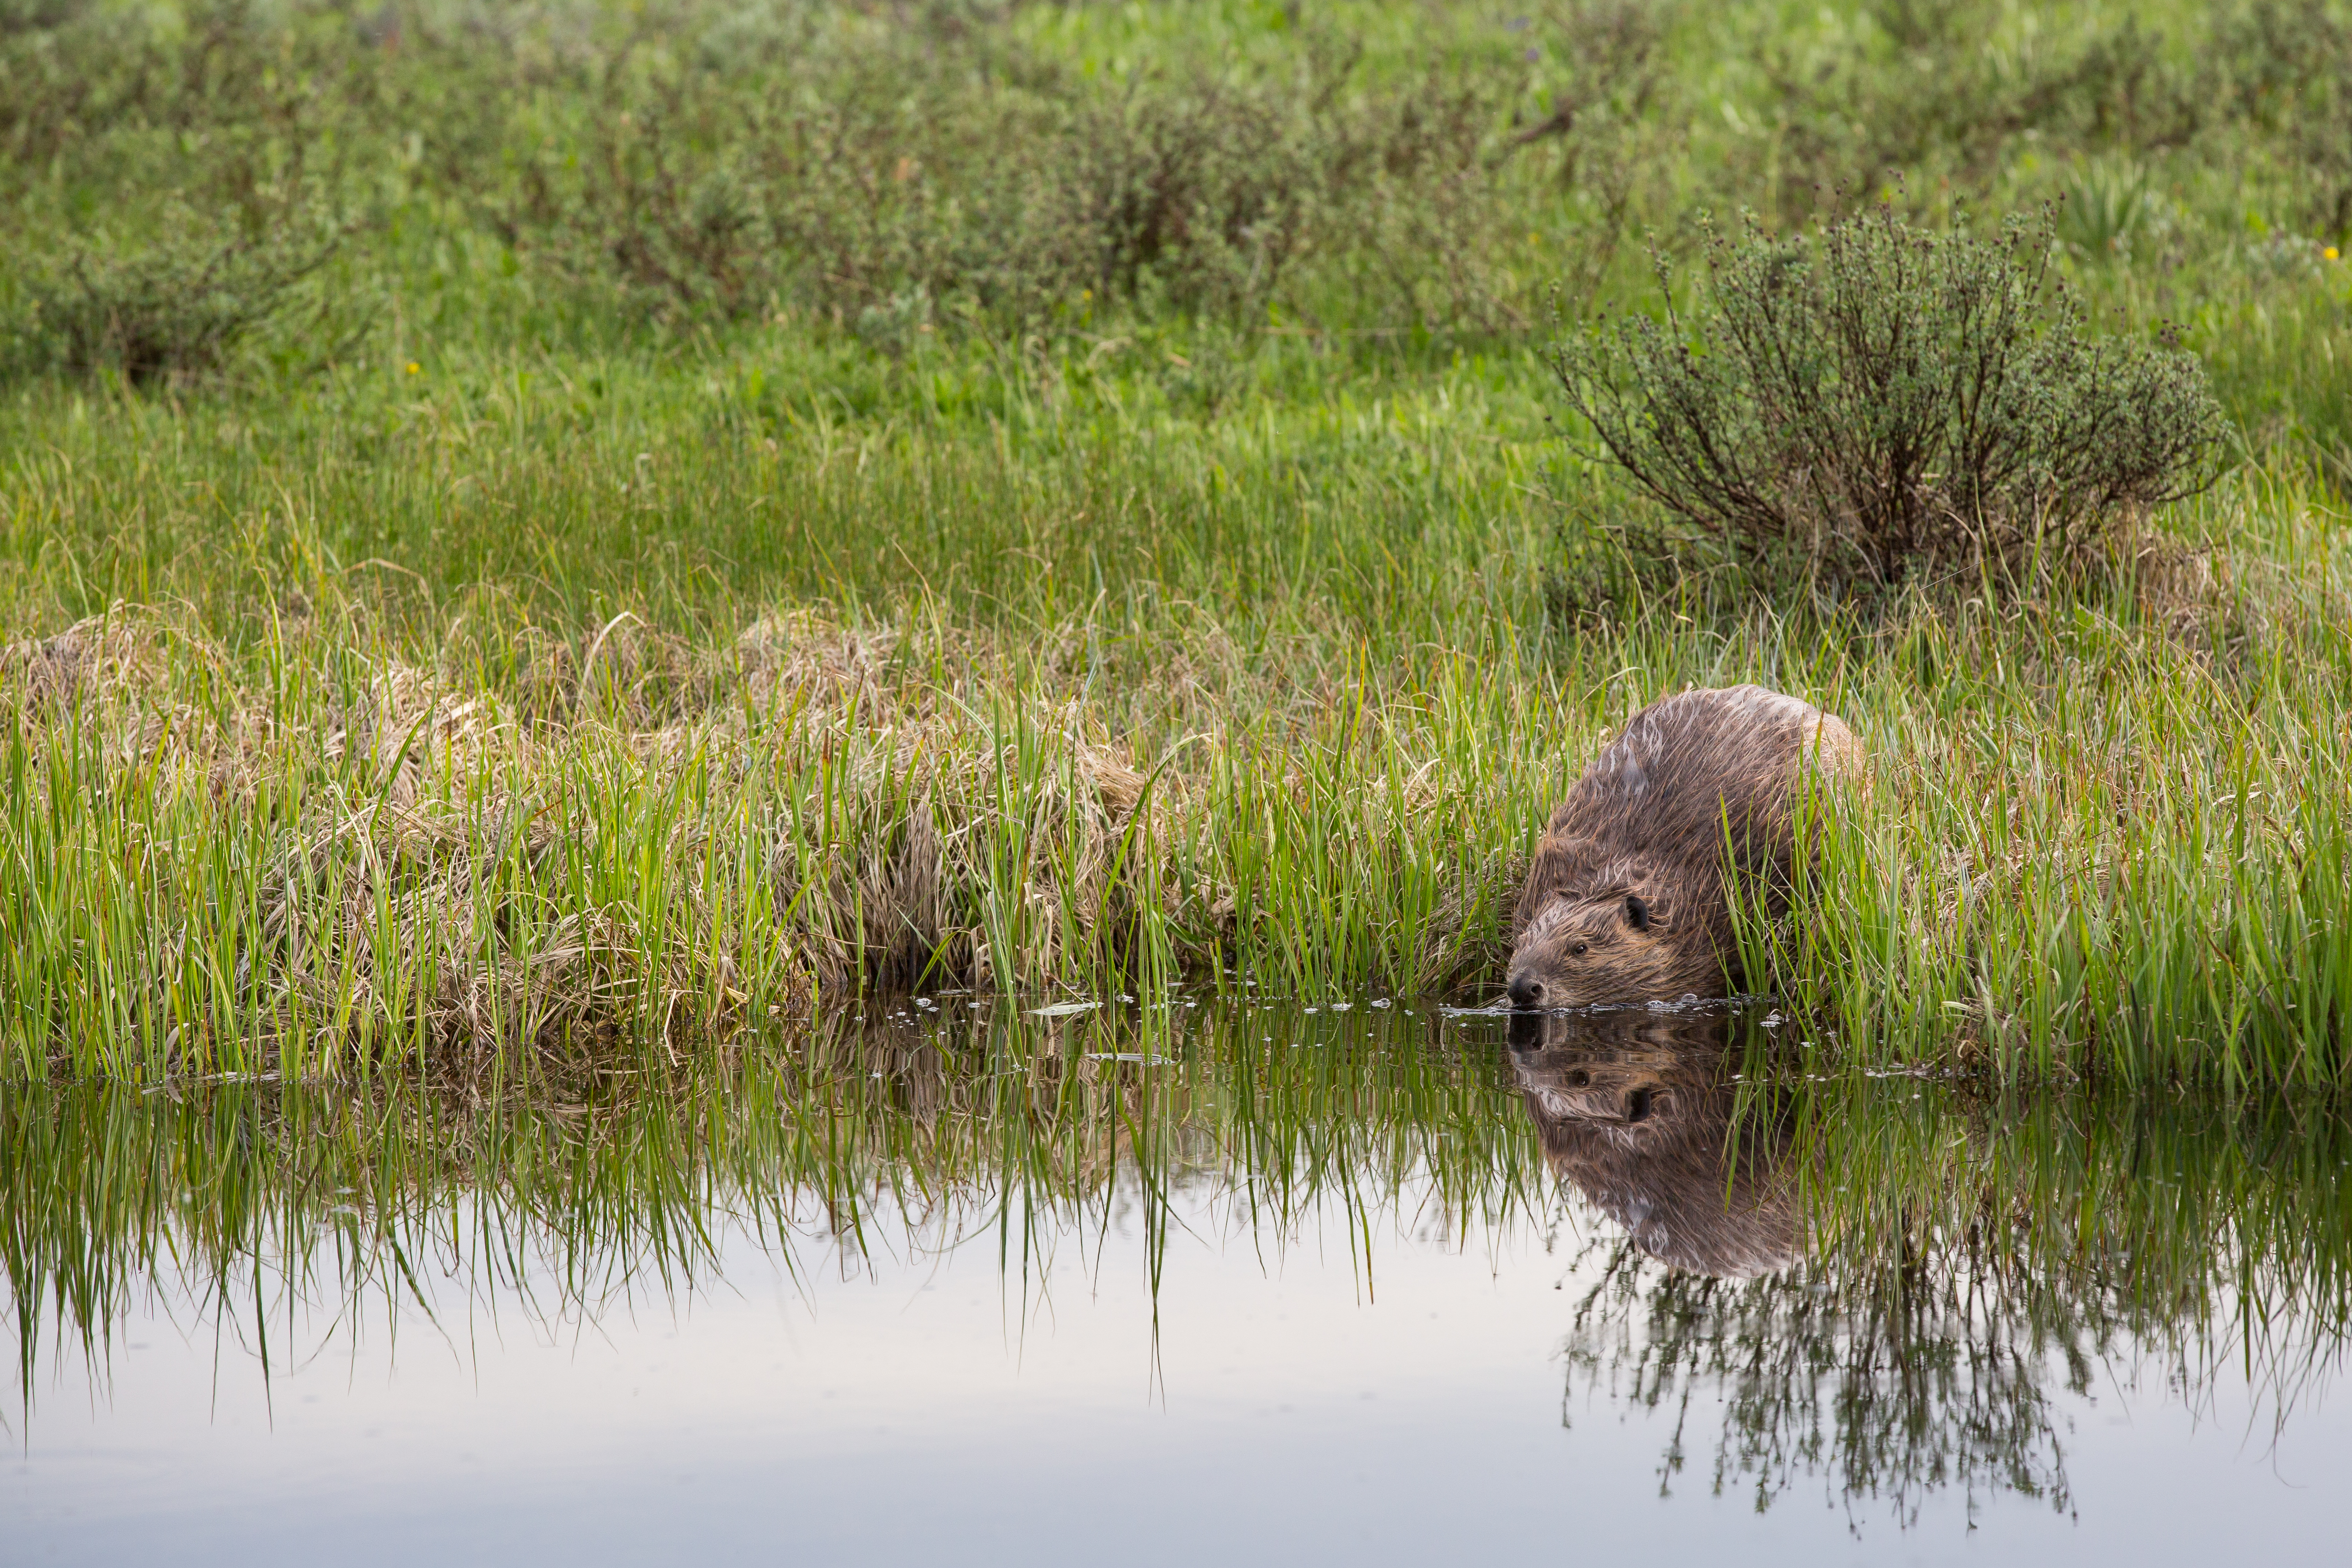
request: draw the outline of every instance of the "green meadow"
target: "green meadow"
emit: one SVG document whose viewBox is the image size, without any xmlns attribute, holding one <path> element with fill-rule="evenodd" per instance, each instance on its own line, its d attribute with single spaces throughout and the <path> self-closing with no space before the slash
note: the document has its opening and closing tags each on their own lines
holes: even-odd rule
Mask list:
<svg viewBox="0 0 2352 1568">
<path fill-rule="evenodd" d="M 1552 801 L 1633 710 L 1684 686 L 1759 681 L 1833 709 L 1871 751 L 1871 785 L 1808 820 L 1821 862 L 1786 920 L 1749 926 L 1750 968 L 1825 1060 L 1963 1068 L 1995 1079 L 2342 1085 L 2352 1070 L 2352 18 L 2318 0 L 2245 5 L 182 5 L 6 0 L 0 10 L 0 1068 L 9 1078 L 395 1079 L 471 1085 L 719 1057 L 748 1031 L 832 1028 L 865 997 L 965 988 L 1011 998 L 1488 996 L 1515 880 Z M 2067 556 L 1947 559 L 1865 581 L 1699 527 L 1633 481 L 1577 415 L 1552 353 L 1591 319 L 1698 320 L 1712 232 L 1795 243 L 1843 214 L 1887 210 L 1921 234 L 1993 233 L 2012 215 L 2098 343 L 2180 345 L 2228 420 L 2207 486 L 2114 514 Z"/>
</svg>

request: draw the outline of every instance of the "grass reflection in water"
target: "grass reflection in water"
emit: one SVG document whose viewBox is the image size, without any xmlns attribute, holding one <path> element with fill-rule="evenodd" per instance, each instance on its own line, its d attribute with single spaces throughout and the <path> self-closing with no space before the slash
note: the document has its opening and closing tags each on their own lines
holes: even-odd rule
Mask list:
<svg viewBox="0 0 2352 1568">
<path fill-rule="evenodd" d="M 335 1342 L 397 1331 L 466 1332 L 423 1276 L 462 1281 L 470 1310 L 580 1326 L 716 1285 L 726 1238 L 747 1234 L 791 1271 L 863 1268 L 898 1247 L 1000 1270 L 1007 1312 L 1028 1324 L 1053 1256 L 1119 1225 L 1142 1231 L 1155 1293 L 1163 1260 L 1207 1225 L 1279 1268 L 1303 1238 L 1320 1241 L 1305 1267 L 1345 1259 L 1369 1285 L 1383 1247 L 1549 1246 L 1562 1255 L 1565 1418 L 1655 1412 L 1666 1421 L 1661 1484 L 1691 1471 L 1764 1504 L 1799 1487 L 1909 1520 L 1933 1492 L 2023 1493 L 2067 1508 L 2068 1410 L 2110 1380 L 2171 1388 L 2194 1405 L 2232 1366 L 2249 1373 L 2275 1421 L 2318 1399 L 2340 1353 L 2352 1237 L 2342 1180 L 2352 1141 L 2334 1103 L 2061 1093 L 1992 1099 L 1934 1079 L 1812 1079 L 1752 1015 L 1623 1013 L 1515 1021 L 1400 1005 L 1337 1011 L 1160 1003 L 1050 1019 L 943 997 L 751 1048 L 661 1082 L 628 1075 L 473 1100 L 268 1084 L 16 1088 L 0 1095 L 0 1231 L 20 1365 L 12 1426 L 37 1422 L 45 1366 L 59 1356 L 108 1366 L 126 1313 L 159 1300 L 185 1331 L 243 1345 L 262 1373 Z"/>
</svg>

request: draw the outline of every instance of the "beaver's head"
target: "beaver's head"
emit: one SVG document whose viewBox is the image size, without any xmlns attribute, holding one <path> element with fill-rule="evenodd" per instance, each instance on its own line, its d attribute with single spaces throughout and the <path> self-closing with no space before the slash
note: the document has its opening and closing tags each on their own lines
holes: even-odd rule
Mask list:
<svg viewBox="0 0 2352 1568">
<path fill-rule="evenodd" d="M 1513 1007 L 1541 1009 L 1673 999 L 1682 994 L 1682 956 L 1672 938 L 1672 921 L 1661 901 L 1641 890 L 1620 888 L 1601 895 L 1556 894 L 1534 912 L 1518 937 L 1507 971 L 1507 990 Z"/>
</svg>

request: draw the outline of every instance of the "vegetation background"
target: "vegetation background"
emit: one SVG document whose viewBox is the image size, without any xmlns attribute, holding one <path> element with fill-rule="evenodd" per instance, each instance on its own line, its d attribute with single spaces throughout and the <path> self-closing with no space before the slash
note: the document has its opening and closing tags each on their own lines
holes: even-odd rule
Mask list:
<svg viewBox="0 0 2352 1568">
<path fill-rule="evenodd" d="M 1189 982 L 1311 996 L 1476 987 L 1493 969 L 1501 902 L 1549 803 L 1632 710 L 1682 684 L 1758 679 L 1834 707 L 1874 749 L 1870 795 L 1820 818 L 1824 871 L 1789 921 L 1753 930 L 1754 972 L 1865 1063 L 1959 1060 L 1995 1072 L 2339 1082 L 2352 1068 L 2352 615 L 2340 489 L 2352 468 L 2352 24 L 2335 5 L 1562 4 L 1538 5 L 157 5 L 5 0 L 0 37 L 0 1041 L 12 1072 L 493 1075 L 701 1043 L 881 984 L 1097 994 Z M 1692 526 L 1597 452 L 1549 353 L 1579 321 L 1704 300 L 1706 212 L 1780 244 L 1880 205 L 1919 233 L 1985 232 L 2050 205 L 2034 253 L 2101 341 L 2179 343 L 2200 361 L 2232 430 L 2220 484 L 2169 505 L 2125 508 L 2066 560 L 1939 560 L 1859 580 Z"/>
</svg>

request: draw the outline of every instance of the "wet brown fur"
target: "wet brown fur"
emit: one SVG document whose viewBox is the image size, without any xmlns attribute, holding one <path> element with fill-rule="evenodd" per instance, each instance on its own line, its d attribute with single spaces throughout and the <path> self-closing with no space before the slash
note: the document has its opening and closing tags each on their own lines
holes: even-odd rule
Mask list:
<svg viewBox="0 0 2352 1568">
<path fill-rule="evenodd" d="M 1538 1130 L 1548 1166 L 1624 1229 L 1640 1249 L 1675 1267 L 1717 1276 L 1748 1278 L 1777 1271 L 1796 1260 L 1800 1234 L 1785 1126 L 1750 1119 L 1734 1140 L 1734 1094 L 1721 1014 L 1698 1017 L 1634 1014 L 1523 1015 L 1511 1026 L 1512 1061 L 1523 1100 Z"/>
<path fill-rule="evenodd" d="M 1741 984 L 1725 872 L 1735 864 L 1743 885 L 1763 885 L 1769 903 L 1785 897 L 1793 844 L 1794 806 L 1810 771 L 1826 779 L 1860 776 L 1862 748 L 1843 721 L 1800 700 L 1748 685 L 1686 691 L 1652 702 L 1599 757 L 1554 810 L 1515 912 L 1507 984 L 1514 1005 L 1548 1008 L 1725 995 Z"/>
</svg>

